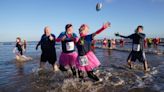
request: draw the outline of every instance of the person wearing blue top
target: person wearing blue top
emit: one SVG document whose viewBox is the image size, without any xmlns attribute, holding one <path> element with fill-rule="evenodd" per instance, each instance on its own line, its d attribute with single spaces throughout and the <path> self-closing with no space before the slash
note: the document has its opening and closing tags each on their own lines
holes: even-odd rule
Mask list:
<svg viewBox="0 0 164 92">
<path fill-rule="evenodd" d="M 58 68 L 62 71 L 67 71 L 66 67 L 70 67 L 72 71 L 74 77 L 75 76 L 76 78 L 76 60 L 78 55 L 76 51 L 75 50 L 75 43 L 77 42 L 78 38 L 76 34 L 74 33 L 73 32 L 73 28 L 72 24 L 67 24 L 65 27 L 65 32 L 62 32 L 58 37 L 56 41 L 59 42 L 61 42 L 62 46 L 62 52 L 60 56 L 59 61 L 60 67 Z"/>
<path fill-rule="evenodd" d="M 78 54 L 77 63 L 76 65 L 78 69 L 78 74 L 80 79 L 81 77 L 82 81 L 84 79 L 83 72 L 86 72 L 89 78 L 90 78 L 96 81 L 102 81 L 102 79 L 99 79 L 98 76 L 95 75 L 93 71 L 94 69 L 99 67 L 101 64 L 100 62 L 93 52 L 91 48 L 92 42 L 95 36 L 99 34 L 109 27 L 110 27 L 111 24 L 108 22 L 104 24 L 103 25 L 100 29 L 95 32 L 91 34 L 88 34 L 89 29 L 88 25 L 84 24 L 81 25 L 79 29 L 79 31 L 80 37 L 76 45 L 77 46 Z"/>
</svg>

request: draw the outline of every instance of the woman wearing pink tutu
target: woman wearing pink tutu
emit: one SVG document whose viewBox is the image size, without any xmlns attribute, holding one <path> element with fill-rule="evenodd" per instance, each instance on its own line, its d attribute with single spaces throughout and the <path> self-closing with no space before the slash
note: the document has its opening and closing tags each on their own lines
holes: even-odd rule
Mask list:
<svg viewBox="0 0 164 92">
<path fill-rule="evenodd" d="M 104 30 L 108 28 L 110 25 L 110 23 L 108 22 L 104 24 L 101 29 L 100 29 L 94 33 L 93 33 L 89 35 L 88 36 L 89 27 L 85 24 L 81 25 L 81 27 L 79 29 L 80 38 L 77 43 L 78 55 L 78 61 L 76 65 L 78 69 L 78 72 L 79 78 L 83 78 L 82 72 L 87 72 L 88 77 L 96 81 L 99 81 L 99 78 L 93 73 L 93 69 L 98 67 L 100 66 L 100 62 L 91 50 L 91 43 L 93 39 L 96 35 L 100 33 Z"/>
<path fill-rule="evenodd" d="M 76 77 L 76 62 L 75 64 L 78 55 L 76 51 L 75 50 L 75 44 L 78 40 L 78 38 L 76 34 L 74 32 L 73 34 L 73 29 L 72 24 L 68 24 L 65 26 L 65 30 L 67 31 L 61 33 L 57 39 L 56 41 L 59 42 L 61 41 L 62 45 L 62 52 L 60 56 L 59 61 L 60 67 L 58 68 L 62 71 L 66 71 L 68 70 L 64 67 L 69 66 L 71 69 L 74 77 L 75 75 Z"/>
</svg>

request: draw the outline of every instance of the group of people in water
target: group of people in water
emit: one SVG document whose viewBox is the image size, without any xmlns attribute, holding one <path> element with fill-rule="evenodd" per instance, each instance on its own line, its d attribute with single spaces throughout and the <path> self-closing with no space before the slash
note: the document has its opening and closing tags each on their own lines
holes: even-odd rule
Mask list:
<svg viewBox="0 0 164 92">
<path fill-rule="evenodd" d="M 41 46 L 41 52 L 42 50 L 40 61 L 40 68 L 44 68 L 46 66 L 44 66 L 47 61 L 52 65 L 53 69 L 53 70 L 57 71 L 59 66 L 59 69 L 62 71 L 68 71 L 68 67 L 71 69 L 73 76 L 77 77 L 77 76 L 82 79 L 84 79 L 84 72 L 87 73 L 88 77 L 96 81 L 100 81 L 100 77 L 99 79 L 94 72 L 94 69 L 99 67 L 101 64 L 100 62 L 92 51 L 93 41 L 94 43 L 94 37 L 102 32 L 106 29 L 110 27 L 112 25 L 108 22 L 104 24 L 103 25 L 100 29 L 93 33 L 89 34 L 88 35 L 89 30 L 89 26 L 85 24 L 82 24 L 79 29 L 79 33 L 80 37 L 79 37 L 74 33 L 73 26 L 72 24 L 67 24 L 65 27 L 65 31 L 60 33 L 60 34 L 57 38 L 53 33 L 52 35 L 50 27 L 46 26 L 44 29 L 44 33 L 41 37 L 41 38 L 36 47 L 36 51 L 38 48 L 38 46 Z M 145 72 L 146 71 L 148 71 L 148 66 L 144 51 L 143 50 L 145 36 L 147 36 L 143 33 L 143 26 L 139 25 L 135 31 L 135 33 L 131 35 L 127 36 L 120 35 L 119 33 L 115 34 L 117 36 L 124 38 L 128 38 L 132 39 L 132 50 L 129 56 L 128 57 L 128 64 L 131 69 L 133 65 L 132 62 L 132 61 L 136 62 L 136 59 L 143 63 Z M 56 60 L 57 62 L 56 50 L 55 46 L 56 42 L 61 42 L 62 51 L 59 58 L 59 64 L 57 67 Z M 21 45 L 19 45 L 19 38 L 16 46 L 20 52 L 21 55 L 22 53 L 21 49 L 19 49 Z M 77 48 L 77 53 L 76 51 Z"/>
<path fill-rule="evenodd" d="M 154 48 L 158 48 L 159 43 L 160 45 L 161 39 L 159 38 L 152 38 L 154 39 L 150 38 L 146 38 L 144 41 L 144 47 L 147 48 L 147 47 L 150 48 L 152 47 L 152 44 Z"/>
<path fill-rule="evenodd" d="M 132 42 L 124 39 L 125 38 L 115 39 L 109 39 L 105 38 L 102 40 L 95 40 L 95 43 L 93 44 L 97 43 L 103 47 L 113 48 L 111 49 L 116 48 L 117 45 L 120 45 L 121 48 L 125 46 L 125 43 L 130 43 Z M 149 48 L 147 49 L 152 48 L 158 49 L 159 44 L 160 46 L 161 40 L 160 38 L 145 38 L 144 41 L 144 47 L 145 49 Z"/>
</svg>

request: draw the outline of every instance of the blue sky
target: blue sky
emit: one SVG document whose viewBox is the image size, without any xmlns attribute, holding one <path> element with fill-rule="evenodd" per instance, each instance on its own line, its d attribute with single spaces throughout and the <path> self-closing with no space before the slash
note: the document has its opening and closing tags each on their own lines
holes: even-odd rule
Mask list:
<svg viewBox="0 0 164 92">
<path fill-rule="evenodd" d="M 144 26 L 144 31 L 147 35 L 147 37 L 164 37 L 164 0 L 0 0 L 0 42 L 5 41 L 15 41 L 16 36 L 19 36 L 29 41 L 38 41 L 43 33 L 43 28 L 47 25 L 51 27 L 53 33 L 57 36 L 64 30 L 66 23 L 72 23 L 74 28 L 74 32 L 78 34 L 78 29 L 80 25 L 84 23 L 89 25 L 90 29 L 90 33 L 94 32 L 101 27 L 104 22 L 110 21 L 113 26 L 99 35 L 95 38 L 113 38 L 115 32 L 119 32 L 126 35 L 133 33 L 135 28 L 140 24 Z M 103 5 L 102 9 L 98 13 L 95 9 L 95 5 L 100 1 Z"/>
</svg>

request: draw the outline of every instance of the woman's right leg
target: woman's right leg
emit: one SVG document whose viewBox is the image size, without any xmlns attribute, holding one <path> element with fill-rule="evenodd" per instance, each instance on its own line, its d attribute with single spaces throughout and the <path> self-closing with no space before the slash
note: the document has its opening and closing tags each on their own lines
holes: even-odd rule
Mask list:
<svg viewBox="0 0 164 92">
<path fill-rule="evenodd" d="M 73 76 L 77 77 L 75 76 L 77 76 L 76 73 L 76 68 L 72 66 L 70 66 L 71 70 L 73 74 Z"/>
<path fill-rule="evenodd" d="M 94 71 L 88 71 L 87 73 L 89 78 L 90 78 L 96 81 L 99 81 L 99 78 L 92 72 Z"/>
</svg>

